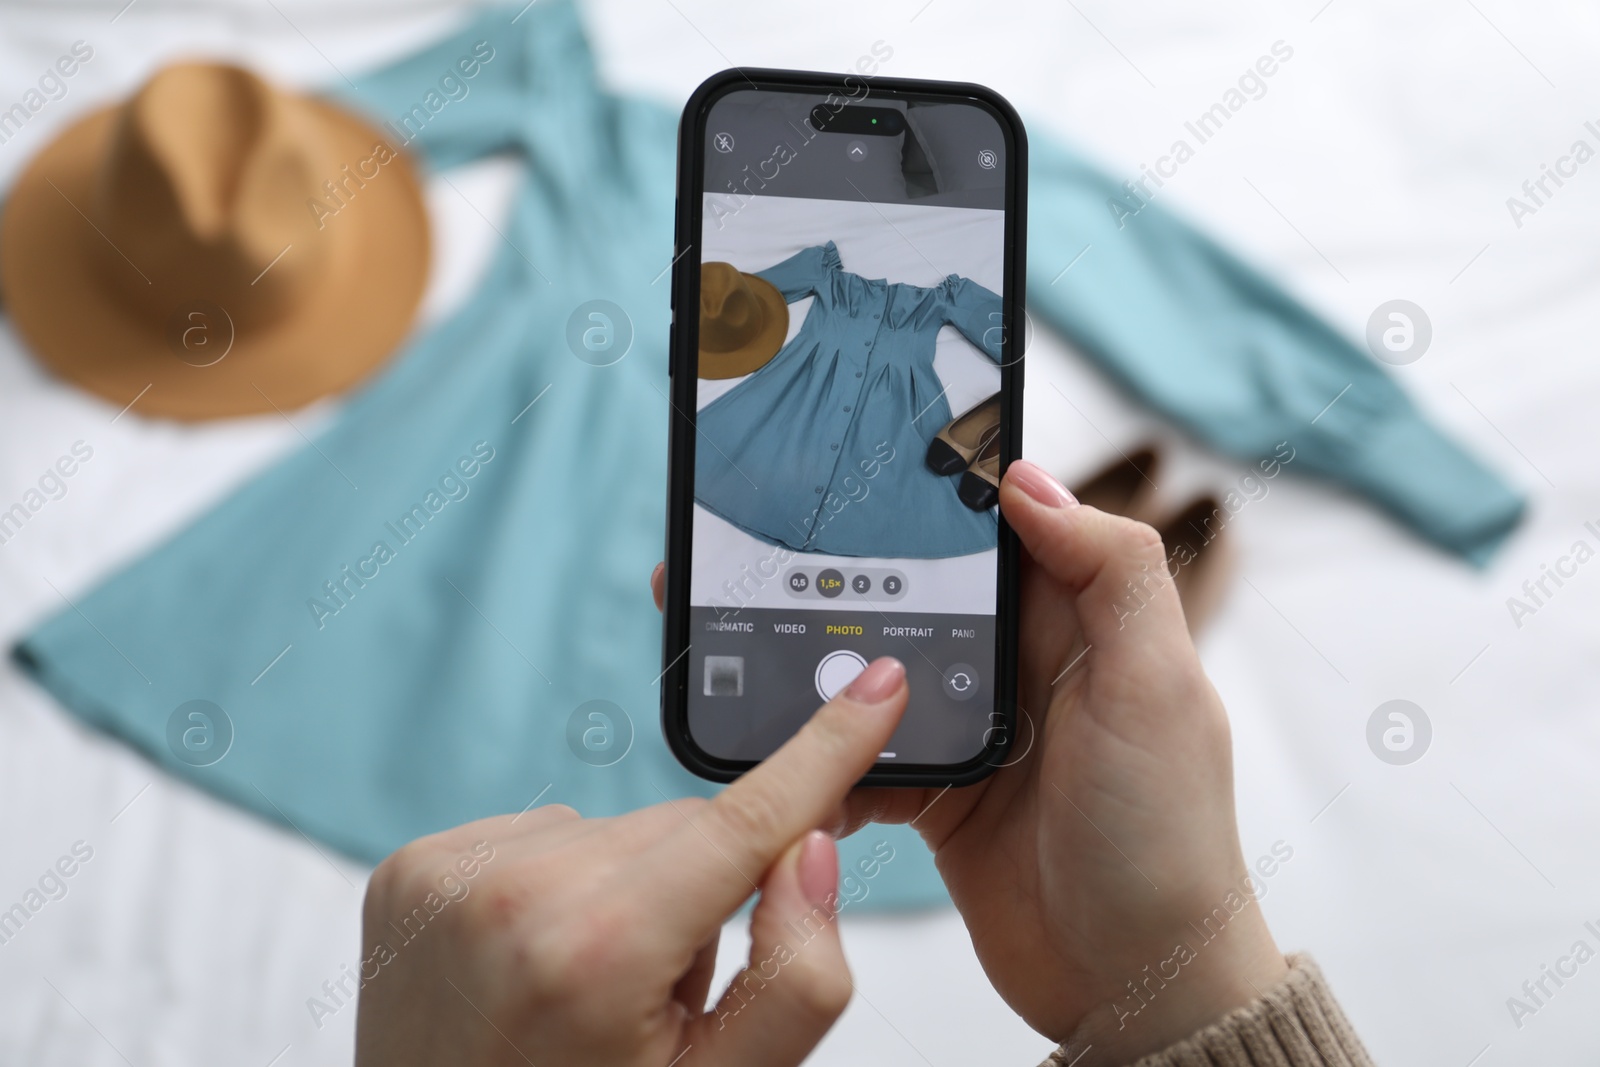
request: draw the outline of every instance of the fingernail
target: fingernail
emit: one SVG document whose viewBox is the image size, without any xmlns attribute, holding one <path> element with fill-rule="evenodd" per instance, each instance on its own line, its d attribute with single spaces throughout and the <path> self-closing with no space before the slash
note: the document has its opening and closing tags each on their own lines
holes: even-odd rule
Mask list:
<svg viewBox="0 0 1600 1067">
<path fill-rule="evenodd" d="M 803 893 L 811 903 L 831 909 L 838 885 L 838 858 L 833 839 L 823 831 L 813 830 L 807 834 L 803 841 L 798 862 L 798 874 Z"/>
<path fill-rule="evenodd" d="M 880 657 L 872 662 L 866 669 L 851 682 L 845 694 L 852 699 L 864 703 L 875 704 L 885 700 L 898 690 L 905 676 L 904 664 L 892 657 Z"/>
<path fill-rule="evenodd" d="M 1037 465 L 1026 460 L 1019 459 L 1012 462 L 1007 469 L 1006 477 L 1012 480 L 1029 496 L 1044 505 L 1057 508 L 1077 505 L 1078 501 L 1058 480 Z"/>
</svg>

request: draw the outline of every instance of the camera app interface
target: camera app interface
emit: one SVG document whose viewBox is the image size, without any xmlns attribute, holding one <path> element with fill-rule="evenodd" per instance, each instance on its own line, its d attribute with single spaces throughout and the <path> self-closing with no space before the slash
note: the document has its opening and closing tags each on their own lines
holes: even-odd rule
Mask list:
<svg viewBox="0 0 1600 1067">
<path fill-rule="evenodd" d="M 689 733 L 710 756 L 757 761 L 769 755 L 877 656 L 892 655 L 905 662 L 913 692 L 911 708 L 880 763 L 953 765 L 981 756 L 993 731 L 1001 365 L 1009 356 L 1002 312 L 1007 148 L 1001 123 L 981 104 L 878 97 L 863 80 L 853 95 L 739 89 L 719 98 L 708 111 L 705 139 L 689 649 Z"/>
</svg>

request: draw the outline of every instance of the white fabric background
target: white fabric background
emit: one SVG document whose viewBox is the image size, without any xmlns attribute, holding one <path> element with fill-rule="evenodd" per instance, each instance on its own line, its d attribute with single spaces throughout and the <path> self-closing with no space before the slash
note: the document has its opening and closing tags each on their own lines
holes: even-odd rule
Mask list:
<svg viewBox="0 0 1600 1067">
<path fill-rule="evenodd" d="M 1233 714 L 1239 803 L 1247 858 L 1282 838 L 1296 849 L 1263 904 L 1282 945 L 1314 949 L 1380 1063 L 1577 1065 L 1595 1060 L 1600 967 L 1589 964 L 1518 1030 L 1504 1002 L 1600 918 L 1596 764 L 1600 568 L 1586 567 L 1518 630 L 1504 600 L 1564 552 L 1600 514 L 1593 436 L 1600 370 L 1593 355 L 1600 163 L 1588 164 L 1518 229 L 1504 203 L 1600 118 L 1599 13 L 1579 3 L 1327 0 L 1043 4 L 954 0 L 738 5 L 696 0 L 593 0 L 588 13 L 609 79 L 677 102 L 706 75 L 731 63 L 845 69 L 880 39 L 895 49 L 882 73 L 981 80 L 1132 178 L 1280 38 L 1295 56 L 1159 194 L 1249 255 L 1354 337 L 1380 302 L 1403 296 L 1425 307 L 1436 331 L 1428 355 L 1396 373 L 1430 413 L 1531 493 L 1531 517 L 1484 574 L 1427 549 L 1353 498 L 1289 476 L 1235 522 L 1243 577 L 1201 650 Z M 96 850 L 69 890 L 0 950 L 0 1061 L 36 1064 L 335 1064 L 349 1060 L 351 1010 L 313 1030 L 303 1001 L 354 956 L 362 873 L 160 776 L 132 754 L 81 729 L 6 666 L 0 673 L 0 906 L 9 906 L 79 838 Z M 95 457 L 0 555 L 0 636 L 9 639 L 193 516 L 300 438 L 277 416 L 200 430 L 146 422 L 51 382 L 0 332 L 0 500 L 9 505 L 79 438 Z M 160 60 L 195 52 L 240 55 L 288 80 L 320 84 L 384 59 L 452 23 L 442 5 L 348 0 L 133 4 L 83 1 L 0 5 L 0 107 L 8 107 L 74 39 L 91 41 L 96 57 L 0 156 L 0 183 L 75 109 L 126 90 Z M 1014 1020 L 986 986 L 954 916 L 845 917 L 859 997 L 814 1058 L 824 1064 L 1030 1064 L 1049 1044 Z M 1232 483 L 1242 470 L 1171 434 L 1056 344 L 1040 341 L 1029 360 L 1028 452 L 1071 477 L 1153 432 L 1173 445 L 1165 491 Z M 441 248 L 429 309 L 437 314 L 465 291 L 497 237 L 452 188 L 430 191 Z M 1381 701 L 1416 700 L 1434 723 L 1432 750 L 1410 767 L 1388 767 L 1366 750 L 1364 723 Z M 494 163 L 452 180 L 491 219 L 504 209 L 510 175 Z M 1052 276 L 1080 250 L 1031 248 Z M 727 974 L 742 946 L 730 930 L 721 962 Z"/>
</svg>

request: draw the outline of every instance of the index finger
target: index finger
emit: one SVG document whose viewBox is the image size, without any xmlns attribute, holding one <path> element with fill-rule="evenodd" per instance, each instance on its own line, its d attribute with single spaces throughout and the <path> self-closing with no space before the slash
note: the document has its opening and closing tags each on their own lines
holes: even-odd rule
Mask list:
<svg viewBox="0 0 1600 1067">
<path fill-rule="evenodd" d="M 821 707 L 799 732 L 770 757 L 734 782 L 652 849 L 650 876 L 664 899 L 680 904 L 673 909 L 689 934 L 698 934 L 717 927 L 754 892 L 768 868 L 803 834 L 826 823 L 840 803 L 883 751 L 901 718 L 908 700 L 904 665 L 889 656 L 875 660 L 846 690 Z"/>
</svg>

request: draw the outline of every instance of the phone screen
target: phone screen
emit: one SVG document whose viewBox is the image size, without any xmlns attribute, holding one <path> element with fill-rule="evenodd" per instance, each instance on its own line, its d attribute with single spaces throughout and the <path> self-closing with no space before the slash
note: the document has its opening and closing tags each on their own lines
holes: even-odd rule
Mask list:
<svg viewBox="0 0 1600 1067">
<path fill-rule="evenodd" d="M 737 763 L 764 759 L 879 655 L 903 661 L 913 693 L 911 707 L 878 766 L 945 767 L 981 761 L 997 744 L 997 612 L 1001 588 L 998 476 L 1021 433 L 1009 398 L 1020 380 L 1004 296 L 1018 258 L 1011 227 L 1013 128 L 983 99 L 879 90 L 863 80 L 860 92 L 734 87 L 703 112 L 692 517 L 689 532 L 686 701 L 689 738 L 712 759 Z"/>
</svg>

